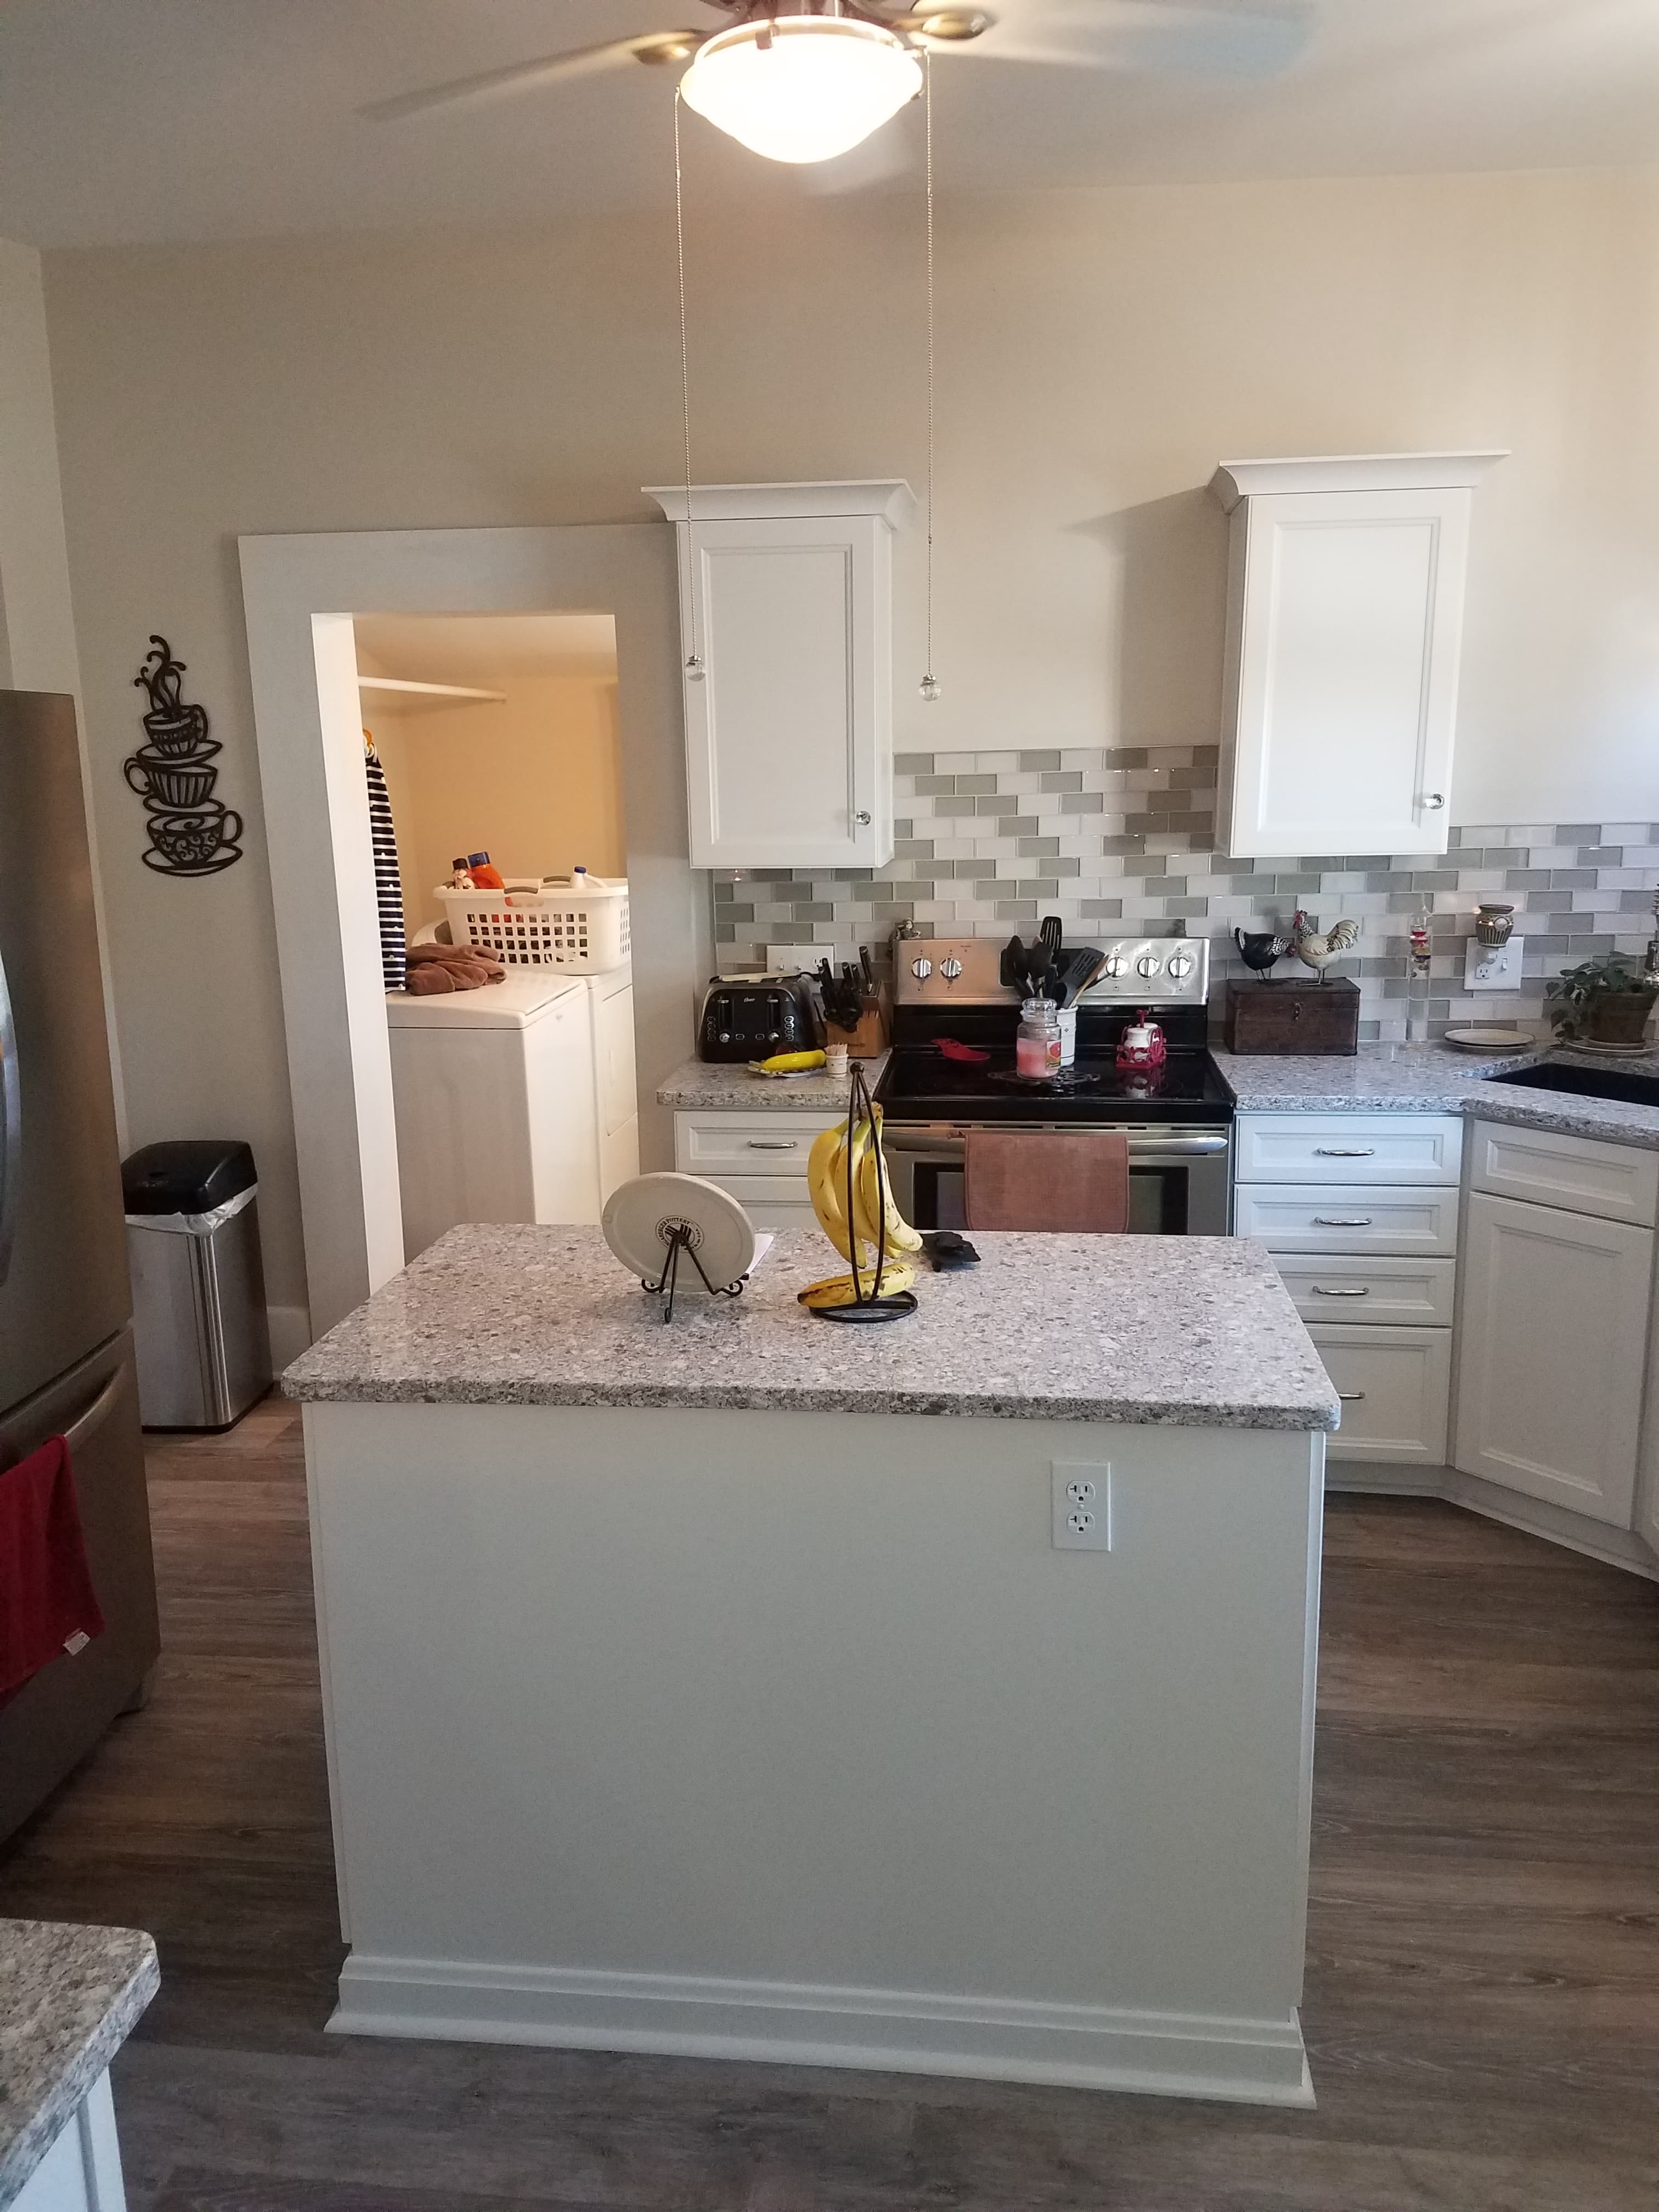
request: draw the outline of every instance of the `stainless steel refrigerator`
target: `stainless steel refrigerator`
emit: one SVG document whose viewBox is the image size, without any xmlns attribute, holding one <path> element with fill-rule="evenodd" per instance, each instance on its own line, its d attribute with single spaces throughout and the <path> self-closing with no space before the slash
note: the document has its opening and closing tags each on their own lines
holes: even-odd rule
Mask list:
<svg viewBox="0 0 1659 2212">
<path fill-rule="evenodd" d="M 55 696 L 0 691 L 0 1467 L 13 1464 L 55 1433 L 69 1441 L 91 1575 L 106 1626 L 79 1655 L 55 1659 L 0 1710 L 0 1838 L 11 1832 L 86 1753 L 119 1712 L 140 1701 L 160 1650 L 117 1139 L 79 757 L 72 702 Z"/>
</svg>

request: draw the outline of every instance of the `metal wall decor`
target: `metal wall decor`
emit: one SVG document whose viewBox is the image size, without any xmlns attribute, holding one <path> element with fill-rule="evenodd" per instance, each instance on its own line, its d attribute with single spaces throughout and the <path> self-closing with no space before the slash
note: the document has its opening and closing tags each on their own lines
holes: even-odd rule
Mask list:
<svg viewBox="0 0 1659 2212">
<path fill-rule="evenodd" d="M 142 718 L 148 741 L 123 764 L 127 784 L 142 797 L 149 819 L 149 843 L 141 858 L 157 872 L 189 877 L 216 873 L 241 858 L 242 817 L 213 795 L 218 769 L 210 764 L 222 746 L 208 737 L 209 720 L 203 707 L 183 702 L 181 681 L 185 669 L 163 636 L 151 633 L 149 651 L 133 684 L 149 694 L 150 707 Z"/>
</svg>

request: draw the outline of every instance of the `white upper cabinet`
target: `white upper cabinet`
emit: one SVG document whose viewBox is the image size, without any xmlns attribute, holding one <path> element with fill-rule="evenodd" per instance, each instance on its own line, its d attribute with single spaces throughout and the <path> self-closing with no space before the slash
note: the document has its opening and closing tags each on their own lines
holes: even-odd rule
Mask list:
<svg viewBox="0 0 1659 2212">
<path fill-rule="evenodd" d="M 892 857 L 891 533 L 915 508 L 908 484 L 893 482 L 692 487 L 689 515 L 685 488 L 648 488 L 678 529 L 684 681 L 690 854 L 693 866 L 876 867 Z"/>
<path fill-rule="evenodd" d="M 1267 858 L 1321 854 L 1437 853 L 1446 849 L 1467 553 L 1473 487 L 1502 453 L 1458 453 L 1224 463 L 1210 488 L 1232 517 L 1218 840 L 1230 854 Z"/>
</svg>

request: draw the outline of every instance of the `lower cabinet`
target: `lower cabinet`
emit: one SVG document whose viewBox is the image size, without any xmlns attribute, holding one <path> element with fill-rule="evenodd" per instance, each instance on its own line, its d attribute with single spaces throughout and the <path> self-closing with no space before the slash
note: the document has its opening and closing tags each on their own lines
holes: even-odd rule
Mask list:
<svg viewBox="0 0 1659 2212">
<path fill-rule="evenodd" d="M 1342 1402 L 1341 1426 L 1328 1443 L 1328 1457 L 1407 1466 L 1445 1465 L 1451 1368 L 1451 1332 L 1448 1328 L 1333 1324 L 1311 1322 L 1308 1329 Z"/>
<path fill-rule="evenodd" d="M 1655 1234 L 1649 1229 L 1476 1191 L 1468 1200 L 1460 1285 L 1460 1365 L 1453 1465 L 1464 1472 L 1627 1530 L 1633 1522 Z"/>
<path fill-rule="evenodd" d="M 743 1205 L 757 1229 L 770 1231 L 812 1226 L 816 1218 L 808 1191 L 807 1164 L 814 1139 L 838 1118 L 829 1114 L 759 1110 L 677 1111 L 675 1115 L 676 1169 L 716 1182 Z"/>
<path fill-rule="evenodd" d="M 106 2071 L 96 2079 L 79 2109 L 70 2117 L 12 2202 L 15 2212 L 123 2212 L 125 2198 L 109 2077 Z"/>
</svg>

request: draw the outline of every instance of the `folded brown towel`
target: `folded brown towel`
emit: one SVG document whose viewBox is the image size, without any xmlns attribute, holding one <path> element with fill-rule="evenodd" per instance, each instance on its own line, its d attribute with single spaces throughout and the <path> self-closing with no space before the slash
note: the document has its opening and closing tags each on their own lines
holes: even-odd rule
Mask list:
<svg viewBox="0 0 1659 2212">
<path fill-rule="evenodd" d="M 505 965 L 471 947 L 426 943 L 408 948 L 406 988 L 415 995 L 430 995 L 459 989 L 471 989 L 505 981 Z"/>
<path fill-rule="evenodd" d="M 1014 1129 L 969 1131 L 965 1145 L 964 1213 L 969 1229 L 1111 1234 L 1126 1232 L 1128 1220 L 1128 1154 L 1127 1136 L 1106 1132 L 1057 1132 Z"/>
</svg>

